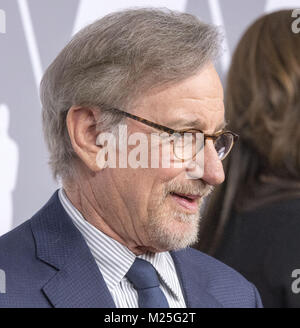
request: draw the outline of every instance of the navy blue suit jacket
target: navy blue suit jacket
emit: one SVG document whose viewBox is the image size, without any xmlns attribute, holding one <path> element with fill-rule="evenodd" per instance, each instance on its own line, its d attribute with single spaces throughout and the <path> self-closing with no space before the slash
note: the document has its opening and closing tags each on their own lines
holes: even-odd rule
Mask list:
<svg viewBox="0 0 300 328">
<path fill-rule="evenodd" d="M 0 307 L 93 307 L 114 308 L 115 304 L 95 261 L 83 237 L 63 208 L 56 192 L 44 207 L 29 220 L 0 238 L 0 268 L 6 273 L 6 293 L 0 293 Z M 187 307 L 261 307 L 261 300 L 255 287 L 234 270 L 213 258 L 191 248 L 171 252 L 182 288 Z"/>
</svg>

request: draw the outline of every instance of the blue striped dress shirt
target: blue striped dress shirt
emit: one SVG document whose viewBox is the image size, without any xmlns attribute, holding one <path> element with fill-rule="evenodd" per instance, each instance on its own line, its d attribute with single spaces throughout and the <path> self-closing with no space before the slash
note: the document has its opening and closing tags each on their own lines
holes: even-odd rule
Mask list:
<svg viewBox="0 0 300 328">
<path fill-rule="evenodd" d="M 89 223 L 73 205 L 67 197 L 62 187 L 59 191 L 59 198 L 63 206 L 75 225 L 82 234 L 94 258 L 111 294 L 117 308 L 138 308 L 137 292 L 125 276 L 135 259 L 136 255 L 123 245 L 105 234 Z M 173 260 L 169 252 L 155 253 L 157 254 L 148 253 L 140 255 L 137 257 L 148 261 L 154 266 L 158 273 L 161 285 L 160 286 L 168 301 L 170 308 L 181 308 L 186 306 L 180 284 L 178 278 Z"/>
</svg>

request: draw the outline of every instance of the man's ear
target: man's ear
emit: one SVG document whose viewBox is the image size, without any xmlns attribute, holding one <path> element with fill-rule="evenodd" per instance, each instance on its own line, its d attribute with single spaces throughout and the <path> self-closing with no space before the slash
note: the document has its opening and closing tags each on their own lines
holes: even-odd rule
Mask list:
<svg viewBox="0 0 300 328">
<path fill-rule="evenodd" d="M 97 135 L 99 134 L 99 130 L 97 133 L 96 124 L 97 120 L 99 117 L 99 110 L 94 108 L 84 107 L 80 107 L 72 106 L 69 110 L 66 118 L 66 122 L 70 140 L 74 150 L 78 156 L 84 163 L 88 168 L 94 172 L 101 171 L 96 162 L 97 153 L 99 152 L 100 148 L 96 144 Z"/>
</svg>

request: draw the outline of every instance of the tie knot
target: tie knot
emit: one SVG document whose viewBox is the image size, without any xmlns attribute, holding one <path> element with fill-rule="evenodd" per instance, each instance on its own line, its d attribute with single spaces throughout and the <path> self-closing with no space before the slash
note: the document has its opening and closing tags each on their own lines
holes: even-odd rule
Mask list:
<svg viewBox="0 0 300 328">
<path fill-rule="evenodd" d="M 129 281 L 133 284 L 136 289 L 145 289 L 149 288 L 158 287 L 160 285 L 157 273 L 155 269 L 152 265 L 152 264 L 147 261 L 138 258 L 137 257 L 129 270 L 126 275 Z"/>
</svg>

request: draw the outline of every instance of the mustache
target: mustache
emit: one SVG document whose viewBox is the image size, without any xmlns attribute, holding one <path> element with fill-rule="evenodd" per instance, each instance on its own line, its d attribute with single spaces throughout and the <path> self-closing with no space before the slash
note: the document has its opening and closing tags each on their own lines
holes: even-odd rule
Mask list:
<svg viewBox="0 0 300 328">
<path fill-rule="evenodd" d="M 177 181 L 171 181 L 166 185 L 165 190 L 165 196 L 167 196 L 170 192 L 183 194 L 198 195 L 202 195 L 200 196 L 205 197 L 207 196 L 214 190 L 214 186 L 202 183 L 192 184 L 181 183 Z"/>
</svg>

